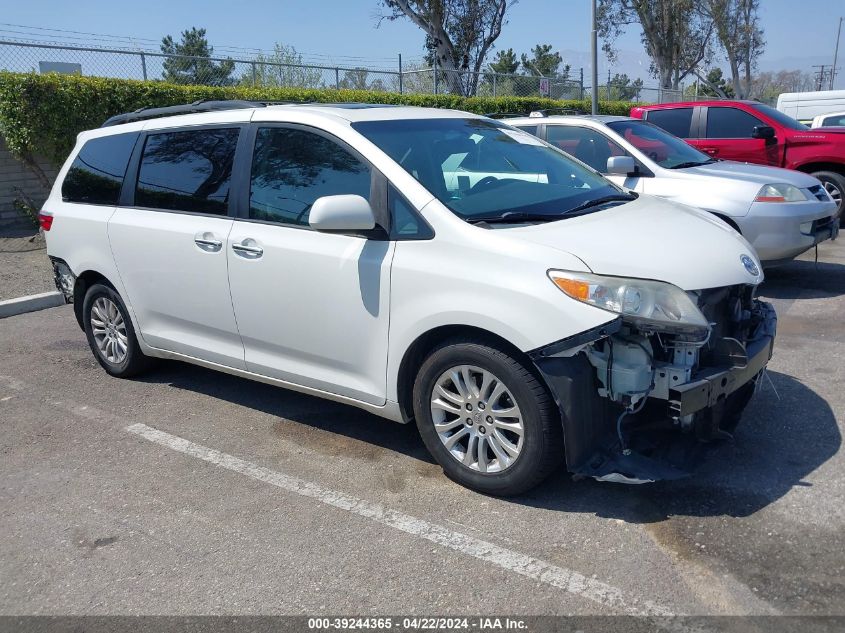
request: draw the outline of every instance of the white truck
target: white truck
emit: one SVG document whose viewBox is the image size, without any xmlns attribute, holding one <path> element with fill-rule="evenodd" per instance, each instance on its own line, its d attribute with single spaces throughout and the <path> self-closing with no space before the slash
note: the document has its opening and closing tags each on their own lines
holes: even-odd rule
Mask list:
<svg viewBox="0 0 845 633">
<path fill-rule="evenodd" d="M 779 94 L 776 109 L 809 126 L 816 116 L 831 113 L 845 111 L 845 90 L 830 90 L 824 91 L 785 93 Z"/>
</svg>

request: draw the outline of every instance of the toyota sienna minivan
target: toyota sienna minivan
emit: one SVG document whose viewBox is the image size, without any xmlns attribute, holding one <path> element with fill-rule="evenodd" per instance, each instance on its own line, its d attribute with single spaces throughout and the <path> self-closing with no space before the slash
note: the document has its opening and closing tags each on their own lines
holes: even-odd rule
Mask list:
<svg viewBox="0 0 845 633">
<path fill-rule="evenodd" d="M 148 369 L 156 358 L 176 359 L 352 405 L 398 422 L 415 423 L 426 446 L 449 477 L 482 493 L 517 495 L 537 484 L 562 462 L 576 475 L 632 483 L 684 476 L 692 467 L 670 446 L 729 437 L 773 353 L 776 318 L 771 306 L 754 298 L 763 277 L 759 260 L 747 242 L 726 224 L 703 211 L 625 190 L 542 140 L 498 121 L 458 111 L 360 104 L 270 105 L 248 102 L 199 102 L 185 106 L 143 110 L 110 118 L 101 128 L 81 133 L 40 215 L 57 280 L 101 366 L 112 376 L 129 377 Z"/>
</svg>

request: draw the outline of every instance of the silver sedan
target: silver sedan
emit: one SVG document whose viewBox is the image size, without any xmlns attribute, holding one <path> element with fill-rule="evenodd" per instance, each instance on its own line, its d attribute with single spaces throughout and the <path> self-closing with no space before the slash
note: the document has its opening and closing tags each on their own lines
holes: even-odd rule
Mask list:
<svg viewBox="0 0 845 633">
<path fill-rule="evenodd" d="M 529 117 L 510 119 L 509 124 L 534 134 L 563 150 L 627 188 L 704 209 L 718 216 L 742 234 L 755 249 L 763 263 L 770 266 L 792 259 L 822 241 L 836 237 L 839 227 L 836 204 L 816 178 L 798 171 L 713 159 L 660 128 L 639 119 L 609 116 L 546 116 L 536 113 Z"/>
</svg>

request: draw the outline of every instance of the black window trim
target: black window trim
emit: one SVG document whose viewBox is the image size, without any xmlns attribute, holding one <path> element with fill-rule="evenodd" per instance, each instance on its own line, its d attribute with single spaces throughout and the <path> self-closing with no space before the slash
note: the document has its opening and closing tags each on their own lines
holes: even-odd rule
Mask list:
<svg viewBox="0 0 845 633">
<path fill-rule="evenodd" d="M 70 204 L 79 204 L 88 206 L 109 207 L 115 208 L 119 207 L 123 196 L 123 192 L 127 182 L 131 176 L 131 168 L 134 155 L 137 150 L 139 141 L 142 135 L 140 131 L 124 132 L 117 134 L 107 134 L 87 139 L 74 156 L 62 180 L 60 191 L 63 203 Z M 117 203 L 113 204 L 94 202 L 83 202 L 68 200 L 64 197 L 63 190 L 67 175 L 73 167 L 73 163 L 77 160 L 86 146 L 93 141 L 106 138 L 128 135 L 137 135 L 124 172 L 120 191 L 118 195 Z"/>
<path fill-rule="evenodd" d="M 322 128 L 300 123 L 276 121 L 253 121 L 248 126 L 247 133 L 242 135 L 243 144 L 239 144 L 233 171 L 233 179 L 236 173 L 242 186 L 239 190 L 235 204 L 234 219 L 239 222 L 255 223 L 298 230 L 315 231 L 308 226 L 249 218 L 252 165 L 258 128 L 278 128 L 293 129 L 316 134 L 338 145 L 370 169 L 371 176 L 370 195 L 368 200 L 373 210 L 377 224 L 376 228 L 370 231 L 356 232 L 342 232 L 342 234 L 373 240 L 404 241 L 410 240 L 431 239 L 434 235 L 434 231 L 421 215 L 416 207 L 405 200 L 406 204 L 416 216 L 421 226 L 426 226 L 432 237 L 406 236 L 396 236 L 393 229 L 393 220 L 388 200 L 388 192 L 392 188 L 400 192 L 377 167 L 349 143 Z"/>
<path fill-rule="evenodd" d="M 139 137 L 131 156 L 117 206 L 123 208 L 129 208 L 146 211 L 187 215 L 215 218 L 235 218 L 235 202 L 242 184 L 237 176 L 238 154 L 241 149 L 243 140 L 245 136 L 244 131 L 249 124 L 245 122 L 232 122 L 230 123 L 198 124 L 145 130 L 140 131 Z M 142 157 L 148 135 L 153 135 L 174 132 L 193 132 L 213 129 L 237 129 L 239 133 L 233 165 L 231 178 L 227 213 L 225 215 L 192 211 L 139 206 L 135 206 L 135 195 Z"/>
</svg>

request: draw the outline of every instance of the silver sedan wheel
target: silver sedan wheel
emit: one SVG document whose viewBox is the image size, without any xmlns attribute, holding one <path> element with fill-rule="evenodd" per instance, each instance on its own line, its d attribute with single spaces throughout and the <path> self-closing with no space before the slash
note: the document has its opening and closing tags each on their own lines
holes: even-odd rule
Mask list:
<svg viewBox="0 0 845 633">
<path fill-rule="evenodd" d="M 126 325 L 117 305 L 110 299 L 106 297 L 98 297 L 92 305 L 90 319 L 93 336 L 99 352 L 102 357 L 109 362 L 118 365 L 122 363 L 127 356 L 128 344 Z"/>
<path fill-rule="evenodd" d="M 501 472 L 512 466 L 519 456 L 524 444 L 524 429 L 521 411 L 512 393 L 500 379 L 486 370 L 470 365 L 454 366 L 443 373 L 435 383 L 430 401 L 432 419 L 440 440 L 454 458 L 470 469 L 485 473 Z"/>
<path fill-rule="evenodd" d="M 825 189 L 831 197 L 837 204 L 841 206 L 842 201 L 843 193 L 835 183 L 826 180 L 822 183 Z"/>
</svg>

